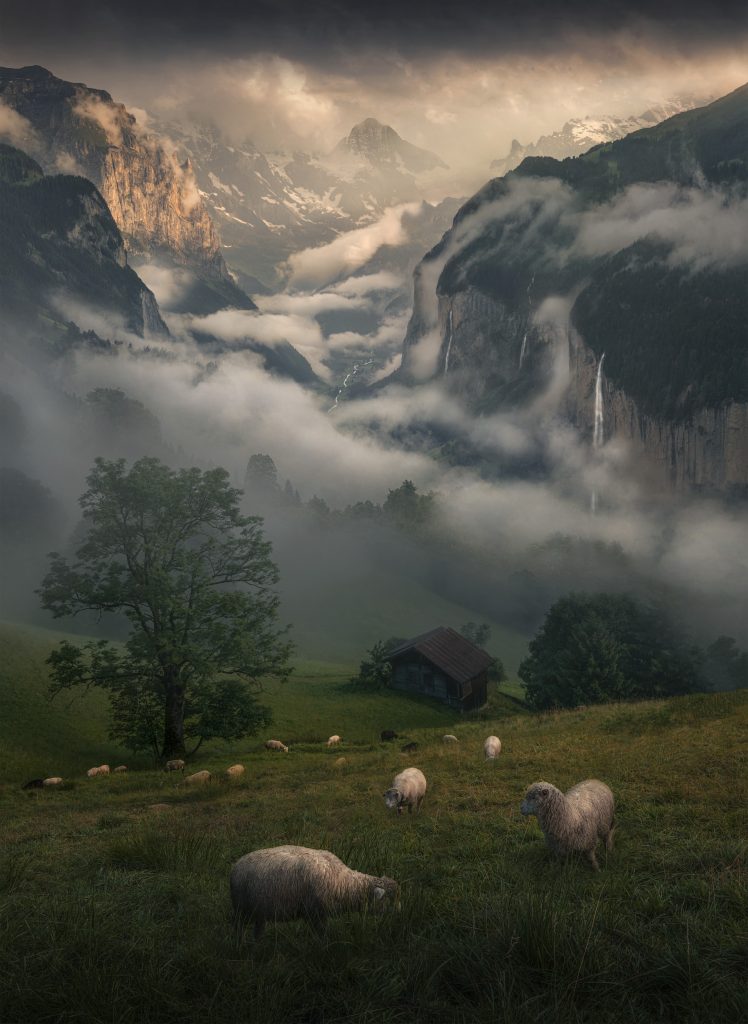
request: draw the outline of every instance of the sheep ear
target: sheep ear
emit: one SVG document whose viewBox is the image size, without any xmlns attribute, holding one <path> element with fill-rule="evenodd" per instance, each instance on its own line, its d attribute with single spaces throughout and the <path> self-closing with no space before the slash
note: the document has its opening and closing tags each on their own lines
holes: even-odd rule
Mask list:
<svg viewBox="0 0 748 1024">
<path fill-rule="evenodd" d="M 379 886 L 375 886 L 373 892 L 376 900 L 382 900 L 385 894 L 385 890 Z"/>
</svg>

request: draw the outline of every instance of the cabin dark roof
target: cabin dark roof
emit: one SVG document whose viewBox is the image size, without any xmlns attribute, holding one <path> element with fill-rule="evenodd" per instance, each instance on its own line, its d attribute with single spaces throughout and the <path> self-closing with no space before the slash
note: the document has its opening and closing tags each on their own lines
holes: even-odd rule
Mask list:
<svg viewBox="0 0 748 1024">
<path fill-rule="evenodd" d="M 493 658 L 482 649 L 473 644 L 456 631 L 448 627 L 439 627 L 412 639 L 387 652 L 386 657 L 391 660 L 412 651 L 416 651 L 458 683 L 464 683 L 485 671 L 493 663 Z"/>
</svg>

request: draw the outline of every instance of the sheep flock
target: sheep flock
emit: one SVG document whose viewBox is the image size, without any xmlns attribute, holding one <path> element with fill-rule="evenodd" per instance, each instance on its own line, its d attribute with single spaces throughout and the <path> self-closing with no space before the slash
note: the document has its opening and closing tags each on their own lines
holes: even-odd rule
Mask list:
<svg viewBox="0 0 748 1024">
<path fill-rule="evenodd" d="M 378 910 L 399 905 L 399 888 L 394 879 L 353 870 L 331 852 L 299 846 L 283 845 L 249 852 L 234 863 L 230 873 L 230 895 L 237 926 L 251 924 L 258 939 L 267 923 L 303 919 L 317 928 L 329 918 L 352 911 Z M 614 797 L 609 787 L 597 779 L 587 779 L 564 793 L 548 782 L 534 782 L 527 790 L 518 808 L 523 816 L 535 816 L 549 851 L 559 856 L 579 855 L 585 858 L 594 870 L 599 870 L 596 852 L 599 842 L 612 851 L 614 826 Z M 410 765 L 397 773 L 383 796 L 386 808 L 400 815 L 405 807 L 409 814 L 420 811 L 429 784 L 421 768 Z M 215 782 L 240 783 L 247 769 L 241 764 L 232 764 L 218 776 L 204 769 L 185 775 L 185 759 L 169 759 L 164 766 L 166 773 L 181 772 L 183 786 L 195 787 Z M 490 734 L 482 744 L 483 761 L 495 762 L 503 747 L 500 738 Z M 22 788 L 28 790 L 64 787 L 64 779 L 58 775 L 29 780 Z M 108 764 L 91 767 L 85 774 L 90 779 L 129 772 L 127 765 L 119 765 L 112 771 Z M 456 736 L 448 733 L 441 738 L 442 745 L 452 747 L 459 758 L 463 747 Z M 274 738 L 263 743 L 267 751 L 289 753 L 288 745 Z M 338 748 L 343 740 L 337 732 L 324 741 L 327 748 Z M 389 744 L 399 735 L 393 730 L 383 730 L 379 742 Z M 408 742 L 400 750 L 411 755 L 419 749 L 419 743 Z M 333 764 L 338 768 L 349 763 L 349 758 L 338 757 Z M 152 804 L 150 810 L 167 810 L 174 805 Z"/>
</svg>

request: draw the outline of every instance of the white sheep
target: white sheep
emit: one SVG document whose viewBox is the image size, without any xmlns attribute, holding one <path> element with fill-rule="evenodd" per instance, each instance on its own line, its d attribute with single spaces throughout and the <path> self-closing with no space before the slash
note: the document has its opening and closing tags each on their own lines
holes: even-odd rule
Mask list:
<svg viewBox="0 0 748 1024">
<path fill-rule="evenodd" d="M 282 751 L 288 753 L 289 748 L 280 741 L 273 739 L 265 741 L 265 748 L 269 750 Z"/>
<path fill-rule="evenodd" d="M 402 806 L 407 805 L 409 814 L 413 812 L 414 807 L 418 811 L 427 789 L 427 781 L 424 775 L 418 768 L 410 767 L 397 774 L 391 786 L 384 795 L 386 806 L 390 809 L 396 808 L 399 816 L 402 812 Z"/>
<path fill-rule="evenodd" d="M 165 765 L 165 771 L 169 772 L 174 771 L 180 771 L 184 772 L 187 763 L 182 759 L 169 759 Z"/>
<path fill-rule="evenodd" d="M 227 769 L 225 773 L 226 777 L 230 779 L 239 777 L 245 773 L 245 767 L 240 764 L 236 764 L 231 766 Z"/>
<path fill-rule="evenodd" d="M 343 756 L 337 758 L 334 762 L 334 766 L 339 767 L 343 767 L 348 763 L 348 759 Z"/>
<path fill-rule="evenodd" d="M 120 765 L 116 767 L 115 766 L 114 773 L 127 773 L 129 768 L 125 765 Z"/>
<path fill-rule="evenodd" d="M 442 737 L 443 742 L 446 744 L 451 744 L 459 742 L 457 737 L 451 734 L 447 734 Z"/>
<path fill-rule="evenodd" d="M 554 786 L 545 782 L 538 782 L 529 787 L 519 809 L 523 815 L 535 815 L 544 834 L 547 846 L 555 853 L 562 855 L 577 853 L 584 854 L 594 869 L 600 869 L 594 852 L 599 840 L 603 840 L 608 851 L 612 850 L 614 826 L 614 799 L 611 790 L 599 780 L 591 779 L 578 783 L 564 794 Z"/>
<path fill-rule="evenodd" d="M 210 771 L 202 770 L 188 776 L 183 780 L 187 784 L 200 784 L 210 782 L 212 777 Z"/>
<path fill-rule="evenodd" d="M 484 760 L 495 759 L 501 751 L 501 741 L 497 736 L 491 735 L 484 742 L 483 751 L 484 749 Z"/>
<path fill-rule="evenodd" d="M 366 907 L 381 908 L 388 904 L 397 904 L 398 886 L 391 878 L 373 876 L 350 869 L 335 855 L 327 851 L 295 846 L 281 846 L 254 851 L 240 858 L 232 867 L 230 877 L 231 900 L 236 920 L 241 924 L 253 923 L 255 940 L 260 937 L 267 922 L 303 919 L 319 928 L 327 918 L 351 911 L 363 911 Z"/>
<path fill-rule="evenodd" d="M 90 778 L 96 777 L 102 775 L 106 775 L 110 774 L 110 769 L 109 765 L 101 765 L 99 766 L 93 767 L 87 770 L 87 776 Z"/>
<path fill-rule="evenodd" d="M 43 780 L 42 785 L 45 787 L 54 787 L 59 786 L 63 784 L 63 777 L 48 777 Z"/>
<path fill-rule="evenodd" d="M 334 734 L 328 738 L 326 745 L 330 747 L 338 745 L 341 743 L 341 738 L 338 734 Z"/>
</svg>

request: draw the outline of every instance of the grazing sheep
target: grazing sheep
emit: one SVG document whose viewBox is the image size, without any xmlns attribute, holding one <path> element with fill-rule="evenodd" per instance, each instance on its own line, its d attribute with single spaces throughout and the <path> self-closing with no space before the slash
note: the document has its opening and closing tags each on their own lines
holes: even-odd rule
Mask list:
<svg viewBox="0 0 748 1024">
<path fill-rule="evenodd" d="M 236 764 L 231 766 L 226 770 L 225 775 L 230 779 L 239 777 L 244 774 L 245 770 L 244 766 L 240 764 Z"/>
<path fill-rule="evenodd" d="M 335 760 L 334 765 L 337 767 L 342 767 L 348 763 L 348 759 L 345 757 L 340 757 Z"/>
<path fill-rule="evenodd" d="M 166 761 L 165 767 L 165 771 L 169 772 L 174 771 L 180 771 L 184 772 L 187 763 L 182 759 L 172 759 Z"/>
<path fill-rule="evenodd" d="M 540 781 L 529 787 L 519 809 L 523 815 L 535 815 L 544 834 L 547 846 L 556 854 L 583 853 L 594 869 L 599 870 L 595 850 L 599 840 L 603 840 L 608 851 L 612 850 L 614 826 L 614 799 L 611 790 L 599 780 L 591 779 L 577 784 L 564 794 L 551 784 Z"/>
<path fill-rule="evenodd" d="M 447 734 L 442 737 L 443 742 L 446 744 L 451 744 L 459 742 L 457 737 L 451 734 Z"/>
<path fill-rule="evenodd" d="M 99 766 L 88 769 L 86 774 L 90 778 L 96 777 L 102 775 L 110 775 L 110 765 L 101 765 Z"/>
<path fill-rule="evenodd" d="M 378 908 L 397 903 L 398 887 L 393 879 L 372 876 L 350 869 L 335 855 L 327 851 L 295 846 L 280 846 L 255 851 L 240 858 L 232 867 L 230 877 L 231 900 L 237 922 L 243 924 L 254 923 L 254 939 L 259 939 L 267 922 L 303 919 L 319 928 L 327 918 L 351 911 L 361 911 L 368 907 Z"/>
<path fill-rule="evenodd" d="M 341 738 L 338 734 L 334 734 L 328 738 L 326 746 L 330 747 L 335 746 L 341 744 Z"/>
<path fill-rule="evenodd" d="M 105 764 L 99 766 L 99 773 L 102 775 L 109 775 L 111 770 L 109 765 Z"/>
<path fill-rule="evenodd" d="M 409 815 L 415 808 L 418 812 L 427 788 L 427 782 L 425 776 L 418 768 L 410 767 L 399 773 L 394 779 L 392 785 L 384 795 L 386 806 L 390 809 L 397 808 L 397 814 L 401 815 L 403 805 L 407 805 Z"/>
<path fill-rule="evenodd" d="M 280 741 L 272 739 L 265 742 L 265 748 L 269 750 L 284 751 L 282 752 L 288 753 L 289 748 Z"/>
<path fill-rule="evenodd" d="M 212 776 L 209 770 L 202 770 L 188 776 L 183 780 L 187 784 L 201 784 L 211 781 Z"/>
<path fill-rule="evenodd" d="M 409 753 L 414 752 L 418 749 L 419 745 L 417 742 L 413 741 L 406 744 L 401 748 L 401 752 L 405 753 Z"/>
<path fill-rule="evenodd" d="M 63 777 L 48 777 L 43 780 L 43 787 L 55 787 L 59 786 L 63 784 Z"/>
<path fill-rule="evenodd" d="M 485 760 L 494 759 L 498 756 L 501 750 L 501 742 L 499 738 L 493 735 L 488 737 L 484 742 L 484 756 Z"/>
<path fill-rule="evenodd" d="M 114 773 L 127 773 L 129 768 L 125 765 L 120 765 L 116 767 L 115 766 Z"/>
<path fill-rule="evenodd" d="M 380 742 L 387 742 L 397 739 L 398 735 L 395 731 L 391 730 L 383 730 L 380 734 Z"/>
<path fill-rule="evenodd" d="M 23 790 L 42 788 L 44 784 L 44 780 L 41 778 L 35 778 L 24 783 L 22 787 Z"/>
</svg>

